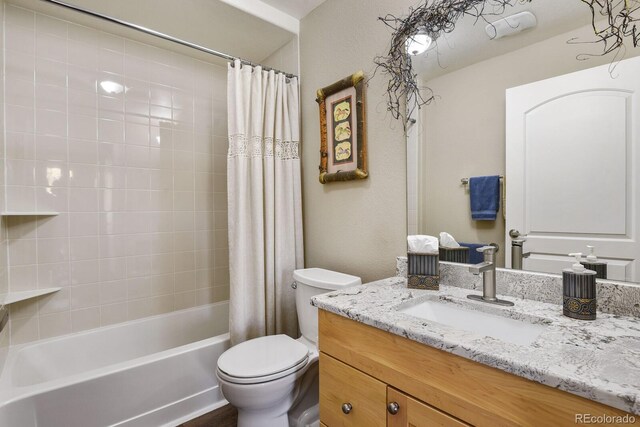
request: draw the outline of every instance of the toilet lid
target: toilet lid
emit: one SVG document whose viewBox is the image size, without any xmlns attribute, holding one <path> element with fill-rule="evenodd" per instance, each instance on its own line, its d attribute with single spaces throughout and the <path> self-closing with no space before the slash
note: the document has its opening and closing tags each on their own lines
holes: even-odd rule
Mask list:
<svg viewBox="0 0 640 427">
<path fill-rule="evenodd" d="M 218 359 L 218 369 L 231 377 L 248 379 L 268 376 L 289 370 L 305 362 L 308 357 L 308 347 L 301 343 L 285 335 L 277 335 L 257 338 L 239 344 L 224 352 Z"/>
</svg>

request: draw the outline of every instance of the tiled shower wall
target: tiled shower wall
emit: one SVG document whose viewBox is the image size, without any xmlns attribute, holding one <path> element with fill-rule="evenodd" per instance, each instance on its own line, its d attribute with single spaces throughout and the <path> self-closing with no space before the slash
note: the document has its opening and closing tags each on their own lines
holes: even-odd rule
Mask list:
<svg viewBox="0 0 640 427">
<path fill-rule="evenodd" d="M 10 292 L 61 286 L 57 293 L 11 306 L 11 344 L 16 344 L 227 299 L 229 294 L 226 195 L 226 68 L 6 4 L 4 27 L 6 138 L 6 211 L 58 211 L 59 216 L 10 216 L 7 222 Z"/>
</svg>

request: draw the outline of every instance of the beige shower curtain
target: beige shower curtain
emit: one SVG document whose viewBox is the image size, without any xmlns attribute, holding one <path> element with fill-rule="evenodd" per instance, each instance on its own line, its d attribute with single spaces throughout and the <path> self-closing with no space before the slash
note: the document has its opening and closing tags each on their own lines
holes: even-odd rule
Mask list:
<svg viewBox="0 0 640 427">
<path fill-rule="evenodd" d="M 228 66 L 228 101 L 229 147 L 227 160 L 230 285 L 230 332 L 233 345 L 255 337 L 281 333 L 297 338 L 297 321 L 294 292 L 291 288 L 293 270 L 303 267 L 303 252 L 300 163 L 298 152 L 299 136 L 298 78 L 287 79 L 284 75 L 244 65 L 237 60 Z"/>
</svg>

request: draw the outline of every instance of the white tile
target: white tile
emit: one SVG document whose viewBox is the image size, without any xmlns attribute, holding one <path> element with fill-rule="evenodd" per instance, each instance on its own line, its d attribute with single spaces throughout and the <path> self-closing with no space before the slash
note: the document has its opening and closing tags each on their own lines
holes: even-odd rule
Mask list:
<svg viewBox="0 0 640 427">
<path fill-rule="evenodd" d="M 117 166 L 125 166 L 127 163 L 126 152 L 126 148 L 124 144 L 116 143 L 100 142 L 98 145 L 98 160 L 100 165 Z"/>
<path fill-rule="evenodd" d="M 126 321 L 127 319 L 127 305 L 126 301 L 121 303 L 102 305 L 101 308 L 101 325 L 103 326 Z"/>
<path fill-rule="evenodd" d="M 35 186 L 35 168 L 36 166 L 35 161 L 27 160 L 10 160 L 12 159 L 6 161 L 6 185 L 31 186 Z"/>
<path fill-rule="evenodd" d="M 102 49 L 106 49 L 123 54 L 125 51 L 125 39 L 121 37 L 111 34 L 103 32 L 99 32 L 98 35 L 98 46 Z"/>
<path fill-rule="evenodd" d="M 94 141 L 87 141 L 75 139 L 69 139 L 68 144 L 68 161 L 75 163 L 80 163 L 93 165 L 97 165 L 98 153 L 98 144 Z"/>
<path fill-rule="evenodd" d="M 113 281 L 105 281 L 100 284 L 100 301 L 101 305 L 114 303 L 119 302 L 126 301 L 127 297 L 127 291 L 126 280 L 115 280 Z M 101 261 L 101 266 L 103 263 Z"/>
<path fill-rule="evenodd" d="M 36 133 L 40 135 L 47 135 L 65 137 L 67 136 L 67 117 L 65 112 L 41 109 L 36 109 Z"/>
<path fill-rule="evenodd" d="M 124 56 L 122 53 L 111 51 L 112 50 L 101 49 L 98 54 L 98 67 L 99 71 L 113 73 L 121 75 L 125 74 L 124 73 Z"/>
<path fill-rule="evenodd" d="M 97 70 L 98 56 L 98 51 L 94 46 L 89 44 L 85 41 L 81 41 L 69 40 L 67 45 L 68 53 L 68 63 L 73 66 L 81 67 L 92 70 Z"/>
<path fill-rule="evenodd" d="M 73 261 L 79 261 L 84 260 L 97 259 L 100 257 L 99 244 L 99 240 L 94 236 L 87 237 L 74 237 L 70 239 L 70 259 Z"/>
<path fill-rule="evenodd" d="M 97 165 L 87 164 L 83 164 L 69 163 L 69 187 L 75 187 L 96 188 L 98 183 L 98 172 L 99 170 Z"/>
<path fill-rule="evenodd" d="M 70 268 L 68 262 L 61 262 L 59 263 L 48 263 L 44 264 L 40 263 L 38 266 L 38 288 L 61 287 L 65 287 L 70 285 Z"/>
<path fill-rule="evenodd" d="M 8 50 L 13 50 L 27 54 L 33 55 L 35 52 L 35 30 L 25 27 L 8 23 L 5 32 L 5 48 Z"/>
<path fill-rule="evenodd" d="M 36 265 L 16 265 L 9 268 L 9 272 L 11 280 L 11 290 L 15 292 L 37 289 L 37 272 L 38 270 Z"/>
<path fill-rule="evenodd" d="M 37 84 L 35 90 L 35 105 L 37 109 L 53 110 L 66 113 L 67 107 L 67 93 L 65 87 L 59 86 L 41 84 Z M 66 125 L 66 116 L 62 123 Z"/>
<path fill-rule="evenodd" d="M 100 213 L 100 234 L 109 235 L 126 234 L 128 228 L 127 223 L 128 219 L 125 212 L 116 212 L 112 213 Z"/>
<path fill-rule="evenodd" d="M 98 212 L 98 189 L 78 188 L 69 188 L 69 212 Z"/>
<path fill-rule="evenodd" d="M 73 332 L 77 332 L 86 330 L 96 328 L 100 326 L 100 308 L 98 307 L 85 308 L 87 309 L 74 310 L 70 312 L 71 320 L 71 326 Z"/>
<path fill-rule="evenodd" d="M 7 132 L 18 132 L 33 133 L 34 131 L 35 116 L 34 109 L 32 108 L 10 105 L 6 105 L 5 108 L 6 120 L 5 124 Z"/>
<path fill-rule="evenodd" d="M 125 126 L 125 140 L 126 144 L 147 146 L 149 145 L 149 126 L 133 123 L 128 122 Z"/>
<path fill-rule="evenodd" d="M 112 166 L 101 166 L 99 173 L 99 187 L 105 188 L 118 189 L 124 189 L 126 186 L 126 168 L 122 167 Z"/>
<path fill-rule="evenodd" d="M 55 263 L 69 260 L 69 238 L 39 238 L 37 242 L 37 254 L 39 263 Z"/>
<path fill-rule="evenodd" d="M 126 165 L 129 166 L 139 168 L 145 168 L 149 166 L 149 148 L 147 147 L 130 145 L 126 145 L 125 149 L 126 155 Z"/>
<path fill-rule="evenodd" d="M 5 86 L 5 102 L 8 104 L 30 108 L 34 108 L 34 95 L 35 91 L 33 81 L 29 80 L 15 79 L 10 79 Z"/>
<path fill-rule="evenodd" d="M 70 313 L 68 311 L 64 312 L 52 314 L 39 317 L 39 325 L 40 337 L 41 339 L 54 337 L 70 333 L 71 329 Z"/>
<path fill-rule="evenodd" d="M 38 299 L 39 310 L 39 314 L 42 315 L 54 313 L 58 313 L 68 311 L 70 307 L 70 303 L 69 288 L 63 288 L 56 292 L 51 294 L 46 295 Z"/>
<path fill-rule="evenodd" d="M 124 141 L 124 123 L 120 121 L 101 119 L 99 119 L 98 124 L 98 139 L 100 142 L 123 143 Z"/>
<path fill-rule="evenodd" d="M 31 29 L 35 29 L 35 13 L 31 10 L 26 9 L 10 4 L 5 4 L 5 20 L 7 24 L 15 25 L 19 25 Z"/>
<path fill-rule="evenodd" d="M 69 138 L 86 140 L 89 141 L 93 141 L 97 140 L 97 117 L 72 114 L 70 114 L 68 118 L 68 134 Z"/>
<path fill-rule="evenodd" d="M 142 58 L 130 55 L 124 55 L 124 74 L 127 79 L 146 80 L 148 79 L 148 72 L 149 66 L 147 61 Z M 146 99 L 148 99 L 148 88 L 149 86 L 147 82 L 147 92 Z M 127 80 L 127 87 L 129 87 L 129 80 Z M 129 95 L 129 92 L 126 93 Z"/>
<path fill-rule="evenodd" d="M 64 136 L 48 135 L 38 135 L 35 137 L 36 147 L 36 159 L 42 161 L 66 161 L 68 158 L 68 147 L 66 138 Z"/>
<path fill-rule="evenodd" d="M 35 171 L 36 185 L 49 188 L 54 187 L 66 187 L 68 184 L 68 174 L 67 163 L 63 161 L 53 160 L 47 161 L 37 161 Z M 51 157 L 55 157 L 52 154 Z"/>
<path fill-rule="evenodd" d="M 128 168 L 126 172 L 126 185 L 127 189 L 150 189 L 150 169 L 134 168 Z"/>
<path fill-rule="evenodd" d="M 69 236 L 69 218 L 67 214 L 60 214 L 56 216 L 46 217 L 38 217 L 37 223 L 38 225 L 37 232 L 37 236 L 39 239 L 44 238 L 57 238 Z"/>
<path fill-rule="evenodd" d="M 5 189 L 6 193 L 5 193 L 7 208 L 10 211 L 34 211 L 36 208 L 36 192 L 34 187 L 16 186 L 7 186 Z"/>
<path fill-rule="evenodd" d="M 67 48 L 66 39 L 49 33 L 37 32 L 35 40 L 36 50 L 36 56 L 66 63 L 67 59 Z"/>
<path fill-rule="evenodd" d="M 91 92 L 72 89 L 68 89 L 68 111 L 70 115 L 79 115 L 97 117 L 97 94 Z"/>
<path fill-rule="evenodd" d="M 5 51 L 5 71 L 7 84 L 17 80 L 25 80 L 31 82 L 35 82 L 35 58 L 34 56 L 15 51 Z"/>
<path fill-rule="evenodd" d="M 5 141 L 6 153 L 6 159 L 12 159 L 31 160 L 35 159 L 35 135 L 21 132 L 7 132 Z"/>
<path fill-rule="evenodd" d="M 71 237 L 94 236 L 97 238 L 99 231 L 99 213 L 69 213 L 69 234 Z"/>
<path fill-rule="evenodd" d="M 36 208 L 40 211 L 45 211 L 64 212 L 68 211 L 68 188 L 50 187 L 36 187 L 36 192 L 35 196 L 36 200 Z"/>
<path fill-rule="evenodd" d="M 99 282 L 99 260 L 85 260 L 72 262 L 69 264 L 71 269 L 70 274 L 71 284 L 76 285 L 95 283 Z"/>
<path fill-rule="evenodd" d="M 101 189 L 99 193 L 100 203 L 100 212 L 121 212 L 126 210 L 126 191 L 123 189 Z"/>
<path fill-rule="evenodd" d="M 90 70 L 92 69 L 73 65 L 69 65 L 67 69 L 68 71 L 68 87 L 71 89 L 93 93 L 97 93 L 97 88 L 98 76 L 95 70 Z"/>
<path fill-rule="evenodd" d="M 55 85 L 65 87 L 67 86 L 67 75 L 66 64 L 63 62 L 54 61 L 46 58 L 36 57 L 35 68 L 35 73 L 36 83 L 42 84 Z"/>
<path fill-rule="evenodd" d="M 67 22 L 59 19 L 53 18 L 49 16 L 42 14 L 36 14 L 36 32 L 49 34 L 66 39 L 67 37 Z"/>
<path fill-rule="evenodd" d="M 17 345 L 36 340 L 39 338 L 39 323 L 37 317 L 31 317 L 29 318 L 22 318 L 14 319 L 14 317 L 10 323 L 11 339 L 11 345 Z"/>
</svg>

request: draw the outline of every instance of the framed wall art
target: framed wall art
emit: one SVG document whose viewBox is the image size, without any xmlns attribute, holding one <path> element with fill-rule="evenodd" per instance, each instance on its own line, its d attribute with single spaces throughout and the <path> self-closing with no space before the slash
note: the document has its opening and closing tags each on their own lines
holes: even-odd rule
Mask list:
<svg viewBox="0 0 640 427">
<path fill-rule="evenodd" d="M 367 164 L 366 123 L 364 101 L 364 73 L 360 71 L 331 85 L 318 90 L 316 102 L 319 102 L 320 118 L 321 144 L 320 170 L 319 181 L 323 184 L 330 182 L 363 179 L 368 177 Z"/>
</svg>

